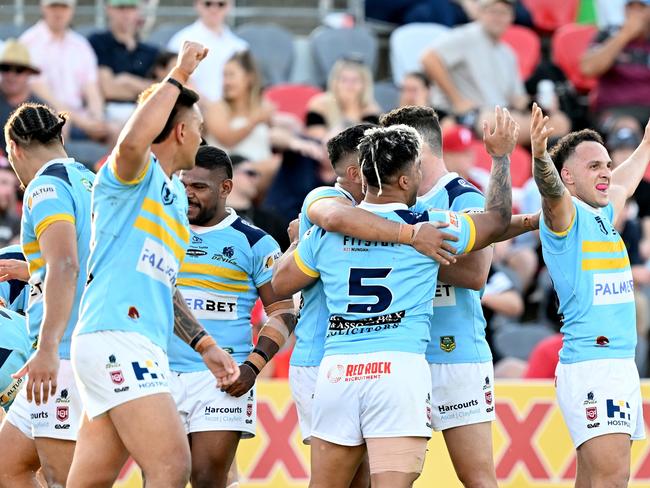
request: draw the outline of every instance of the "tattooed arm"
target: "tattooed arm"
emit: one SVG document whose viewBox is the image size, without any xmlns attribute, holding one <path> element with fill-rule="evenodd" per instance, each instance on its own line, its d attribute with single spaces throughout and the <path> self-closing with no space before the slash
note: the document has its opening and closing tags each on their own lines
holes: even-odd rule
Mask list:
<svg viewBox="0 0 650 488">
<path fill-rule="evenodd" d="M 535 103 L 532 110 L 531 129 L 531 147 L 533 155 L 533 176 L 542 197 L 542 211 L 545 224 L 552 231 L 556 233 L 564 232 L 570 227 L 575 212 L 574 205 L 569 192 L 566 188 L 547 150 L 547 140 L 554 129 L 547 127 L 548 117 L 544 116 L 540 107 Z"/>
<path fill-rule="evenodd" d="M 515 147 L 519 131 L 519 126 L 512 118 L 507 109 L 496 107 L 496 125 L 494 131 L 490 132 L 486 122 L 483 124 L 485 148 L 492 157 L 492 166 L 485 203 L 485 212 L 478 214 L 469 214 L 469 217 L 473 220 L 476 232 L 474 250 L 483 248 L 494 242 L 507 230 L 511 220 L 512 212 L 512 193 L 509 156 Z"/>
<path fill-rule="evenodd" d="M 177 288 L 173 296 L 174 312 L 174 333 L 201 355 L 202 359 L 217 381 L 217 386 L 226 387 L 234 383 L 239 377 L 239 367 L 229 354 L 219 347 L 214 340 L 192 314 L 180 292 Z"/>
</svg>

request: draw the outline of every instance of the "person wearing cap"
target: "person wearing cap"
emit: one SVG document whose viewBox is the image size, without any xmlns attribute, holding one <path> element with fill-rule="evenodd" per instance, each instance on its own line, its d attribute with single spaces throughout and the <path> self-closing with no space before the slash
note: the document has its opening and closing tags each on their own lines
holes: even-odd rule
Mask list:
<svg viewBox="0 0 650 488">
<path fill-rule="evenodd" d="M 475 119 L 474 129 L 480 129 L 483 120 L 490 120 L 495 106 L 507 107 L 522 129 L 519 134 L 519 143 L 529 145 L 528 129 L 530 116 L 528 112 L 529 99 L 519 72 L 517 58 L 511 47 L 502 41 L 502 36 L 513 23 L 515 0 L 478 0 L 476 21 L 453 29 L 437 38 L 425 52 L 421 60 L 426 74 L 435 83 L 432 93 L 432 104 L 437 109 L 460 117 L 473 114 Z M 561 111 L 557 110 L 550 114 L 552 124 L 559 136 L 570 130 L 570 121 Z"/>
<path fill-rule="evenodd" d="M 642 128 L 650 116 L 650 0 L 627 0 L 625 8 L 625 20 L 621 28 L 612 28 L 601 31 L 596 38 L 593 46 L 583 56 L 580 63 L 581 72 L 586 76 L 598 78 L 598 88 L 593 106 L 597 118 L 602 122 L 608 117 L 622 115 L 633 115 L 638 121 Z"/>
<path fill-rule="evenodd" d="M 194 5 L 199 17 L 194 23 L 182 29 L 173 36 L 167 45 L 167 49 L 172 52 L 178 53 L 184 41 L 189 40 L 199 42 L 208 48 L 211 54 L 197 69 L 191 80 L 203 100 L 216 101 L 222 98 L 223 78 L 222 74 L 226 63 L 235 53 L 246 50 L 249 46 L 244 40 L 234 34 L 226 24 L 226 18 L 234 4 L 234 0 L 195 0 Z"/>
<path fill-rule="evenodd" d="M 32 61 L 41 71 L 40 76 L 34 78 L 31 84 L 35 94 L 59 111 L 68 113 L 72 124 L 70 135 L 72 139 L 90 139 L 98 141 L 108 141 L 117 134 L 104 120 L 104 103 L 98 83 L 97 59 L 89 43 L 84 37 L 70 29 L 75 10 L 75 0 L 40 0 L 42 19 L 22 34 L 19 40 L 28 47 Z"/>
<path fill-rule="evenodd" d="M 141 42 L 138 37 L 138 31 L 140 19 L 140 0 L 109 0 L 106 7 L 109 29 L 105 31 L 94 33 L 89 37 L 89 41 L 95 52 L 99 66 L 99 82 L 103 95 L 107 101 L 107 117 L 111 120 L 122 122 L 128 117 L 135 107 L 135 102 L 139 94 L 151 84 L 151 80 L 147 76 L 152 68 L 158 54 L 158 50 L 155 46 Z"/>
<path fill-rule="evenodd" d="M 27 102 L 43 103 L 32 91 L 28 82 L 33 75 L 37 75 L 41 72 L 31 61 L 29 51 L 25 45 L 14 39 L 9 39 L 5 42 L 0 61 L 0 128 L 4 126 L 10 115 L 20 104 Z M 6 145 L 4 131 L 0 131 L 0 153 L 4 153 Z"/>
</svg>

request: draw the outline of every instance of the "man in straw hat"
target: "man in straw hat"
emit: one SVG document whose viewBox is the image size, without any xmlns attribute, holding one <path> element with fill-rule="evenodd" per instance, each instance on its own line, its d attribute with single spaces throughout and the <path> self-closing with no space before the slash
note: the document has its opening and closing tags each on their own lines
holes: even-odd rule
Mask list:
<svg viewBox="0 0 650 488">
<path fill-rule="evenodd" d="M 8 39 L 5 44 L 0 59 L 0 126 L 4 126 L 10 115 L 20 104 L 27 102 L 43 103 L 32 93 L 29 83 L 29 79 L 32 75 L 41 73 L 39 69 L 32 64 L 29 52 L 26 46 L 14 39 Z M 5 145 L 4 133 L 0 133 L 0 152 L 4 152 Z"/>
</svg>

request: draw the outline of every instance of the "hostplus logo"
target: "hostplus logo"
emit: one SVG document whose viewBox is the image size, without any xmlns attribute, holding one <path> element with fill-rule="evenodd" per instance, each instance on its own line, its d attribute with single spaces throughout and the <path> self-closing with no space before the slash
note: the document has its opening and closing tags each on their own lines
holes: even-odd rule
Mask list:
<svg viewBox="0 0 650 488">
<path fill-rule="evenodd" d="M 623 426 L 629 428 L 631 425 L 631 421 L 630 406 L 628 402 L 623 400 L 618 400 L 606 399 L 608 421 L 606 425 L 613 426 Z"/>
<path fill-rule="evenodd" d="M 160 371 L 157 363 L 151 360 L 146 360 L 143 365 L 139 362 L 131 362 L 135 377 L 138 381 L 138 387 L 141 389 L 153 388 L 168 385 L 164 374 Z"/>
</svg>

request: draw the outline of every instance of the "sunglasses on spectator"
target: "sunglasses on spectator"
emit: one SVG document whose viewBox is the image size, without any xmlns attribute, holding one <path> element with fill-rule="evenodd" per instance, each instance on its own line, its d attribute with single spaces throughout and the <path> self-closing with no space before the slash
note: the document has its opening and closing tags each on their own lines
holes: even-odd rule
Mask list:
<svg viewBox="0 0 650 488">
<path fill-rule="evenodd" d="M 207 0 L 203 2 L 203 5 L 207 8 L 214 6 L 221 8 L 225 8 L 228 4 L 228 2 L 223 0 L 219 1 L 213 1 Z"/>
<path fill-rule="evenodd" d="M 25 66 L 10 65 L 6 65 L 2 64 L 4 65 L 0 65 L 0 72 L 5 73 L 9 72 L 13 72 L 17 74 L 21 74 L 28 71 L 28 68 L 24 67 Z"/>
</svg>

